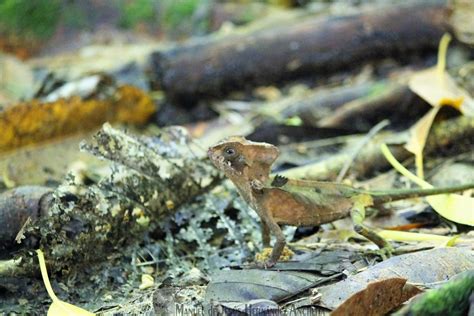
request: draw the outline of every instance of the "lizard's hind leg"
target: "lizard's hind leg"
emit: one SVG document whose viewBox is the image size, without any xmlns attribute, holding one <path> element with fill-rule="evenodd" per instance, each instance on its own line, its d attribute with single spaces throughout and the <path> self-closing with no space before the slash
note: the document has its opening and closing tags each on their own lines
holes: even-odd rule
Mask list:
<svg viewBox="0 0 474 316">
<path fill-rule="evenodd" d="M 372 229 L 365 225 L 363 222 L 365 218 L 365 207 L 369 204 L 365 201 L 365 195 L 359 200 L 354 200 L 354 204 L 350 212 L 351 216 L 354 226 L 354 230 L 359 234 L 365 237 L 371 241 L 375 244 L 380 248 L 382 257 L 389 256 L 393 253 L 393 247 L 389 242 L 379 235 Z"/>
</svg>

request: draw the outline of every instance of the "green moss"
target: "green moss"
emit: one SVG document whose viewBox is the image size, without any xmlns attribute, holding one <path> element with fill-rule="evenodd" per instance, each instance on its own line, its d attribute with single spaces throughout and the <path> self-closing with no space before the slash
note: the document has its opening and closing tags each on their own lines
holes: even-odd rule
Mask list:
<svg viewBox="0 0 474 316">
<path fill-rule="evenodd" d="M 31 37 L 39 39 L 49 38 L 54 32 L 58 22 L 61 10 L 61 4 L 60 0 L 4 0 L 0 2 L 0 31 L 13 34 L 19 37 Z"/>
<path fill-rule="evenodd" d="M 174 27 L 181 23 L 193 15 L 199 4 L 201 0 L 182 0 L 180 1 L 169 1 L 164 14 L 164 22 L 166 26 L 170 27 Z"/>
<path fill-rule="evenodd" d="M 89 20 L 88 13 L 81 7 L 81 3 L 77 1 L 71 1 L 73 2 L 68 2 L 67 7 L 61 13 L 61 17 L 63 22 L 66 27 L 70 27 L 76 29 L 91 29 L 91 25 L 89 24 Z"/>
<path fill-rule="evenodd" d="M 156 19 L 155 4 L 156 2 L 153 0 L 135 0 L 129 2 L 125 4 L 121 18 L 119 22 L 119 25 L 124 28 L 132 28 L 141 22 L 151 22 Z"/>
</svg>

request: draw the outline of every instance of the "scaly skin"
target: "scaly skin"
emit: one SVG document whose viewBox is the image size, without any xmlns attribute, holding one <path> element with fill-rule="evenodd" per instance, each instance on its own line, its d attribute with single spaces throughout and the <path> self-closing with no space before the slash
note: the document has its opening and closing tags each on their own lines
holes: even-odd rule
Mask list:
<svg viewBox="0 0 474 316">
<path fill-rule="evenodd" d="M 262 237 L 264 246 L 269 246 L 271 233 L 277 238 L 268 262 L 264 262 L 264 267 L 271 267 L 277 262 L 285 246 L 286 242 L 279 224 L 284 224 L 296 226 L 316 226 L 349 216 L 353 219 L 355 231 L 372 241 L 385 253 L 390 254 L 392 249 L 390 244 L 363 223 L 365 216 L 365 208 L 369 206 L 376 206 L 388 202 L 408 198 L 446 193 L 456 192 L 474 188 L 474 183 L 455 187 L 428 189 L 410 190 L 367 191 L 354 188 L 344 184 L 328 182 L 289 179 L 280 176 L 270 177 L 271 166 L 279 154 L 278 148 L 273 145 L 266 143 L 251 142 L 242 137 L 235 136 L 223 140 L 208 150 L 208 155 L 213 164 L 227 176 L 234 184 L 243 198 L 258 214 L 262 223 Z"/>
</svg>

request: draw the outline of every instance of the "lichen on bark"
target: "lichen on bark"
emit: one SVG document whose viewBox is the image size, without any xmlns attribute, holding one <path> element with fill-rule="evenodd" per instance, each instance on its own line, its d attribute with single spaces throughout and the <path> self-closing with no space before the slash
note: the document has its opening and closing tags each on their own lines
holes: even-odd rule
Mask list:
<svg viewBox="0 0 474 316">
<path fill-rule="evenodd" d="M 81 145 L 82 149 L 111 162 L 111 170 L 108 176 L 93 184 L 84 183 L 71 175 L 54 192 L 47 214 L 36 221 L 26 229 L 26 236 L 37 238 L 41 247 L 51 262 L 50 267 L 55 271 L 76 271 L 95 262 L 105 261 L 111 254 L 131 245 L 139 244 L 158 228 L 166 216 L 178 210 L 180 205 L 190 202 L 197 196 L 211 189 L 220 179 L 216 170 L 204 159 L 197 159 L 186 147 L 188 141 L 185 134 L 172 129 L 163 130 L 161 137 L 154 139 L 139 138 L 105 124 L 95 136 Z M 36 264 L 27 255 L 26 264 Z M 175 148 L 180 143 L 180 150 Z"/>
</svg>

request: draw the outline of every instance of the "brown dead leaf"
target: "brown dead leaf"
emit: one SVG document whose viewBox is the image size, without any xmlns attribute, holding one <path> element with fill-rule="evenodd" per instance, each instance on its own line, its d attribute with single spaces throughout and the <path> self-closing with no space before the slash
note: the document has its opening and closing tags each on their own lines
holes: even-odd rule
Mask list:
<svg viewBox="0 0 474 316">
<path fill-rule="evenodd" d="M 367 288 L 368 284 L 375 281 L 392 278 L 406 278 L 408 282 L 423 285 L 428 287 L 433 284 L 437 283 L 466 270 L 474 269 L 474 255 L 472 251 L 468 249 L 456 248 L 441 248 L 440 248 L 397 256 L 377 264 L 362 272 L 351 276 L 344 280 L 327 286 L 320 287 L 318 290 L 321 295 L 321 299 L 316 305 L 331 309 L 335 309 L 353 295 L 358 292 Z"/>
<path fill-rule="evenodd" d="M 350 297 L 335 310 L 330 315 L 335 316 L 350 315 L 357 316 L 368 316 L 385 314 L 401 304 L 410 298 L 422 292 L 423 291 L 413 285 L 405 283 L 407 280 L 403 278 L 391 278 L 370 283 L 365 289 L 356 293 Z"/>
</svg>

